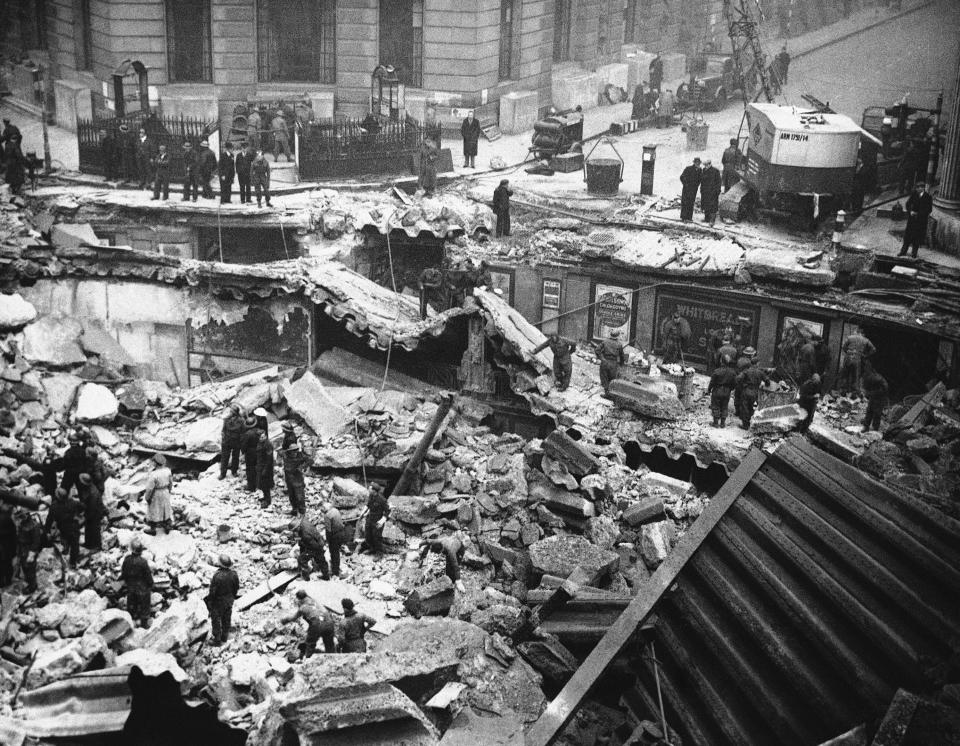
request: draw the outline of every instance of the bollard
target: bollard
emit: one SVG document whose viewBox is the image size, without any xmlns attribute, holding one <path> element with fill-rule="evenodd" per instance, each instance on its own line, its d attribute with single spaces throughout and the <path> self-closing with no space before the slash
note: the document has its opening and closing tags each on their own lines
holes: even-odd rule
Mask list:
<svg viewBox="0 0 960 746">
<path fill-rule="evenodd" d="M 844 210 L 839 210 L 836 215 L 835 220 L 834 229 L 832 237 L 832 247 L 835 251 L 839 250 L 842 239 L 842 235 L 845 229 L 845 224 L 846 214 Z"/>
</svg>

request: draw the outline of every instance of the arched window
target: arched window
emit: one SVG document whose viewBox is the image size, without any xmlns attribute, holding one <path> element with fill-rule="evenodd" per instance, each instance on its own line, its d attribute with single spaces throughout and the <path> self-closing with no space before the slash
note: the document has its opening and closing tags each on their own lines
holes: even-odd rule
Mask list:
<svg viewBox="0 0 960 746">
<path fill-rule="evenodd" d="M 210 11 L 210 0 L 166 0 L 168 74 L 170 82 L 212 82 L 212 53 Z"/>
<path fill-rule="evenodd" d="M 336 83 L 336 0 L 257 0 L 258 47 L 258 74 L 260 82 L 306 82 L 332 84 Z"/>
</svg>

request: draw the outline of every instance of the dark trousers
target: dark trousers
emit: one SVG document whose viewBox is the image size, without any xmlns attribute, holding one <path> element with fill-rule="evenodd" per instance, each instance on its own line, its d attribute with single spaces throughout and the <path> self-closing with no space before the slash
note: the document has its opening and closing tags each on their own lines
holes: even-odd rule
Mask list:
<svg viewBox="0 0 960 746">
<path fill-rule="evenodd" d="M 569 385 L 572 372 L 572 361 L 568 359 L 562 359 L 560 360 L 554 359 L 553 365 L 554 371 L 555 383 L 558 391 L 563 391 L 567 389 Z"/>
<path fill-rule="evenodd" d="M 679 339 L 670 337 L 665 343 L 663 355 L 663 362 L 666 364 L 674 363 L 682 360 L 682 353 Z"/>
<path fill-rule="evenodd" d="M 221 203 L 231 203 L 233 184 L 232 180 L 220 179 L 220 199 Z"/>
<path fill-rule="evenodd" d="M 364 637 L 357 638 L 345 639 L 343 643 L 341 652 L 348 653 L 365 653 L 367 650 L 367 645 Z"/>
<path fill-rule="evenodd" d="M 744 428 L 748 430 L 757 403 L 758 393 L 754 390 L 743 390 L 741 394 L 741 409 L 739 413 Z"/>
<path fill-rule="evenodd" d="M 127 600 L 127 611 L 136 623 L 138 620 L 143 626 L 147 626 L 149 622 L 150 610 L 150 590 L 138 588 L 136 589 L 128 589 Z"/>
<path fill-rule="evenodd" d="M 875 429 L 879 431 L 885 403 L 882 399 L 868 399 L 867 407 L 863 424 L 865 430 Z"/>
<path fill-rule="evenodd" d="M 5 587 L 10 585 L 13 580 L 14 564 L 14 559 L 16 555 L 14 548 L 0 547 L 0 586 Z"/>
<path fill-rule="evenodd" d="M 269 507 L 272 501 L 271 494 L 271 487 L 262 487 L 261 490 L 262 492 L 261 507 Z"/>
<path fill-rule="evenodd" d="M 729 410 L 730 390 L 722 392 L 715 391 L 711 393 L 711 413 L 715 424 L 719 423 L 721 427 L 724 426 Z"/>
<path fill-rule="evenodd" d="M 510 215 L 509 210 L 496 211 L 497 224 L 496 229 L 496 237 L 505 236 L 510 236 L 511 232 L 510 223 Z"/>
<path fill-rule="evenodd" d="M 341 544 L 342 546 L 341 537 L 335 533 L 331 532 L 326 532 L 326 536 L 330 555 L 330 572 L 335 576 L 339 576 L 340 572 Z"/>
<path fill-rule="evenodd" d="M 331 654 L 336 652 L 335 630 L 333 625 L 312 624 L 308 627 L 304 649 L 304 657 L 310 657 L 316 652 L 317 642 L 322 639 L 324 645 L 324 649 L 327 654 Z"/>
<path fill-rule="evenodd" d="M 280 153 L 282 151 L 288 163 L 292 160 L 288 136 L 283 133 L 278 134 L 275 131 L 274 136 L 274 150 L 275 162 L 278 162 Z"/>
<path fill-rule="evenodd" d="M 294 473 L 284 472 L 286 487 L 292 510 L 301 515 L 305 513 L 305 487 L 302 473 L 298 472 Z"/>
<path fill-rule="evenodd" d="M 600 381 L 604 391 L 608 392 L 611 382 L 617 378 L 619 374 L 619 365 L 616 361 L 601 360 L 599 369 Z"/>
<path fill-rule="evenodd" d="M 843 394 L 852 389 L 853 393 L 859 393 L 862 371 L 862 359 L 858 357 L 856 358 L 844 358 L 839 374 L 840 389 Z"/>
<path fill-rule="evenodd" d="M 816 399 L 809 399 L 800 398 L 798 401 L 798 405 L 806 412 L 806 416 L 799 424 L 797 428 L 799 432 L 806 432 L 812 423 L 815 413 L 817 404 Z"/>
<path fill-rule="evenodd" d="M 368 513 L 365 520 L 364 531 L 364 538 L 367 549 L 376 554 L 383 554 L 382 537 L 381 532 L 376 525 L 379 520 L 379 516 L 375 518 L 374 516 Z"/>
<path fill-rule="evenodd" d="M 212 174 L 206 173 L 202 173 L 199 178 L 202 196 L 206 199 L 212 199 L 214 195 L 210 183 Z"/>
<path fill-rule="evenodd" d="M 102 545 L 101 528 L 102 526 L 100 518 L 86 517 L 84 524 L 84 547 L 93 550 L 102 550 Z"/>
<path fill-rule="evenodd" d="M 301 545 L 298 563 L 300 573 L 305 579 L 309 578 L 311 571 L 311 563 L 320 571 L 321 575 L 324 580 L 329 579 L 329 568 L 322 547 L 316 548 L 306 548 Z"/>
<path fill-rule="evenodd" d="M 158 199 L 162 196 L 165 201 L 169 198 L 169 192 L 170 182 L 168 174 L 164 173 L 165 174 L 157 174 L 154 184 L 153 198 Z"/>
<path fill-rule="evenodd" d="M 256 453 L 257 452 L 253 451 L 248 453 L 244 453 L 244 461 L 246 480 L 246 487 L 248 491 L 254 491 L 257 485 L 256 470 L 257 466 Z"/>
<path fill-rule="evenodd" d="M 214 642 L 223 642 L 227 641 L 231 627 L 232 606 L 232 602 L 218 599 L 214 599 L 209 602 L 209 609 L 212 631 L 212 638 Z"/>
<path fill-rule="evenodd" d="M 234 476 L 238 475 L 239 467 L 239 459 L 241 450 L 239 446 L 222 443 L 221 449 L 220 466 L 220 478 L 225 477 L 228 467 Z"/>
<path fill-rule="evenodd" d="M 183 182 L 183 200 L 185 201 L 192 198 L 193 201 L 196 201 L 198 197 L 199 182 L 198 177 L 194 174 L 188 173 Z"/>
<path fill-rule="evenodd" d="M 696 196 L 696 189 L 691 193 L 684 189 L 681 196 L 681 204 L 680 219 L 687 221 L 692 220 L 693 216 Z"/>
<path fill-rule="evenodd" d="M 78 526 L 73 526 L 64 530 L 64 527 L 58 526 L 59 531 L 64 550 L 68 554 L 70 564 L 74 567 L 79 559 L 80 534 Z"/>
<path fill-rule="evenodd" d="M 258 180 L 254 182 L 254 190 L 258 206 L 261 204 L 261 193 L 266 202 L 267 205 L 270 206 L 270 193 L 268 184 Z"/>
<path fill-rule="evenodd" d="M 22 575 L 26 583 L 26 591 L 31 592 L 37 589 L 37 563 L 36 559 L 29 561 L 24 556 L 20 556 L 20 566 Z"/>
<path fill-rule="evenodd" d="M 736 173 L 732 168 L 725 168 L 722 172 L 722 179 L 723 191 L 726 192 L 735 184 L 740 180 Z"/>
<path fill-rule="evenodd" d="M 251 197 L 250 180 L 250 176 L 243 177 L 238 175 L 240 203 L 245 203 L 249 202 Z"/>
<path fill-rule="evenodd" d="M 138 185 L 140 189 L 144 189 L 148 187 L 150 183 L 150 163 L 148 158 L 137 157 Z"/>
<path fill-rule="evenodd" d="M 920 247 L 926 238 L 927 221 L 914 218 L 908 218 L 907 225 L 905 230 L 903 242 L 899 254 L 905 256 L 910 249 L 913 257 L 916 258 Z"/>
</svg>

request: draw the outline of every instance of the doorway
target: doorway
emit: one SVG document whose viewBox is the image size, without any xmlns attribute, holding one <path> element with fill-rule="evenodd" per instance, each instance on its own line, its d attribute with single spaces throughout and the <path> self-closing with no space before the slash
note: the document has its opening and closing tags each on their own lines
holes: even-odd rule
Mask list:
<svg viewBox="0 0 960 746">
<path fill-rule="evenodd" d="M 391 0 L 379 2 L 379 62 L 383 65 L 393 65 L 401 83 L 406 86 L 420 88 L 423 84 L 423 0 Z"/>
<path fill-rule="evenodd" d="M 935 377 L 940 356 L 940 339 L 933 335 L 895 326 L 880 325 L 864 321 L 857 325 L 876 347 L 876 353 L 869 359 L 873 366 L 888 382 L 891 401 L 897 401 L 908 395 L 926 393 L 927 383 Z M 847 324 L 844 330 L 844 340 L 851 332 L 851 325 Z"/>
</svg>

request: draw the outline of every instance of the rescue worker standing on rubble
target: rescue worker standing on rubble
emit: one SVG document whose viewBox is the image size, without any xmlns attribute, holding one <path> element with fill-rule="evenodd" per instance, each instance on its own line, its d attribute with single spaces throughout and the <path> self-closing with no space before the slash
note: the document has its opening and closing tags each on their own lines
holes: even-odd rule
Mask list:
<svg viewBox="0 0 960 746">
<path fill-rule="evenodd" d="M 262 430 L 258 426 L 256 417 L 252 415 L 244 420 L 244 431 L 240 437 L 241 450 L 243 454 L 246 481 L 244 489 L 248 492 L 253 492 L 257 487 L 257 451 Z"/>
<path fill-rule="evenodd" d="M 130 545 L 130 553 L 124 560 L 121 566 L 120 577 L 122 582 L 126 585 L 127 595 L 127 610 L 134 621 L 144 628 L 149 627 L 151 603 L 150 598 L 153 587 L 153 577 L 148 562 L 142 555 L 144 548 L 140 538 L 134 538 Z"/>
<path fill-rule="evenodd" d="M 260 508 L 268 508 L 271 504 L 271 491 L 274 485 L 274 453 L 273 446 L 266 431 L 259 431 L 256 453 L 256 473 L 255 477 L 256 487 L 261 490 L 262 496 L 260 503 Z"/>
<path fill-rule="evenodd" d="M 315 524 L 304 516 L 292 523 L 297 530 L 299 549 L 298 565 L 301 576 L 304 580 L 309 580 L 311 573 L 311 563 L 320 571 L 322 580 L 330 580 L 329 569 L 324 552 L 325 547 L 323 536 Z"/>
<path fill-rule="evenodd" d="M 880 431 L 882 417 L 888 402 L 889 387 L 885 378 L 876 371 L 871 371 L 863 378 L 863 393 L 867 400 L 867 406 L 863 423 L 863 432 L 873 429 Z"/>
<path fill-rule="evenodd" d="M 455 585 L 458 590 L 463 591 L 464 587 L 461 579 L 460 564 L 465 553 L 465 548 L 462 541 L 456 535 L 447 535 L 431 541 L 425 545 L 422 554 L 426 554 L 427 550 L 443 555 L 445 559 L 445 573 Z"/>
<path fill-rule="evenodd" d="M 661 328 L 661 335 L 663 342 L 663 355 L 662 359 L 664 364 L 671 364 L 677 362 L 683 362 L 683 353 L 691 334 L 690 326 L 686 319 L 681 316 L 679 311 L 675 310 L 669 319 L 665 320 Z"/>
<path fill-rule="evenodd" d="M 271 208 L 270 181 L 270 163 L 265 157 L 262 150 L 258 149 L 250 167 L 250 177 L 258 207 L 261 207 L 261 199 L 265 200 L 266 206 Z"/>
<path fill-rule="evenodd" d="M 84 517 L 84 548 L 93 551 L 100 551 L 102 547 L 101 525 L 106 512 L 102 497 L 102 493 L 93 482 L 91 475 L 83 472 L 80 476 L 80 483 L 77 491 L 79 499 L 83 507 Z"/>
<path fill-rule="evenodd" d="M 292 422 L 286 421 L 282 425 L 284 432 L 284 438 L 281 452 L 283 460 L 283 467 L 285 483 L 289 500 L 291 505 L 291 514 L 303 516 L 306 510 L 304 468 L 307 463 L 307 459 L 295 434 Z"/>
<path fill-rule="evenodd" d="M 3 502 L 0 506 L 0 587 L 7 587 L 13 582 L 14 566 L 14 560 L 18 552 L 18 533 L 17 526 L 13 518 L 13 510 L 11 505 Z"/>
<path fill-rule="evenodd" d="M 751 346 L 747 346 L 742 351 L 736 362 L 735 373 L 737 377 L 752 365 L 757 351 Z M 734 413 L 739 418 L 741 410 L 741 388 L 738 384 L 734 390 Z"/>
<path fill-rule="evenodd" d="M 442 272 L 438 269 L 434 267 L 428 267 L 421 272 L 418 278 L 418 282 L 420 306 L 420 315 L 421 319 L 426 320 L 428 313 L 428 305 L 432 302 L 437 305 L 437 297 L 442 286 L 443 282 Z"/>
<path fill-rule="evenodd" d="M 322 504 L 324 519 L 324 528 L 330 555 L 330 572 L 333 577 L 340 577 L 340 572 L 341 549 L 346 540 L 346 527 L 340 512 L 330 501 Z"/>
<path fill-rule="evenodd" d="M 173 515 L 170 497 L 172 485 L 172 472 L 166 465 L 166 460 L 164 456 L 158 453 L 153 456 L 156 467 L 149 475 L 144 496 L 148 506 L 147 517 L 148 527 L 145 532 L 152 535 L 156 533 L 158 527 L 162 527 L 165 532 L 169 532 L 172 526 Z"/>
<path fill-rule="evenodd" d="M 817 371 L 817 346 L 819 341 L 821 341 L 821 337 L 816 334 L 812 334 L 799 349 L 797 362 L 798 372 L 798 378 L 797 383 L 802 384 L 811 378 Z"/>
<path fill-rule="evenodd" d="M 239 469 L 239 461 L 245 425 L 240 404 L 232 403 L 223 424 L 221 438 L 220 472 L 219 479 L 223 480 L 226 476 L 228 467 L 234 476 L 237 476 Z"/>
<path fill-rule="evenodd" d="M 82 509 L 79 501 L 71 498 L 66 490 L 61 487 L 57 489 L 50 506 L 44 528 L 45 533 L 49 535 L 50 529 L 55 525 L 68 555 L 71 568 L 76 568 L 79 557 L 79 515 Z"/>
<path fill-rule="evenodd" d="M 598 353 L 600 360 L 599 372 L 600 382 L 606 395 L 609 391 L 611 382 L 619 377 L 620 365 L 625 362 L 624 345 L 619 341 L 620 333 L 619 329 L 615 329 L 610 332 L 610 337 L 601 342 Z"/>
<path fill-rule="evenodd" d="M 378 555 L 383 554 L 382 535 L 383 527 L 390 512 L 390 508 L 381 485 L 372 482 L 369 487 L 366 508 L 367 513 L 364 526 L 364 541 L 366 551 Z"/>
<path fill-rule="evenodd" d="M 714 427 L 724 428 L 729 409 L 730 396 L 737 383 L 737 377 L 728 356 L 723 356 L 719 367 L 712 373 L 707 390 L 711 397 L 710 403 L 712 418 L 712 423 Z"/>
<path fill-rule="evenodd" d="M 694 158 L 692 165 L 686 167 L 682 172 L 680 178 L 682 187 L 680 219 L 685 222 L 692 220 L 697 192 L 700 186 L 701 180 L 701 163 L 700 158 Z"/>
<path fill-rule="evenodd" d="M 86 450 L 78 433 L 72 431 L 68 437 L 69 445 L 61 460 L 62 467 L 64 472 L 60 487 L 68 492 L 79 483 L 79 475 L 86 469 Z"/>
<path fill-rule="evenodd" d="M 877 351 L 875 346 L 859 329 L 855 329 L 844 341 L 841 347 L 843 357 L 839 374 L 841 394 L 846 394 L 851 391 L 858 395 L 862 383 L 864 362 Z"/>
<path fill-rule="evenodd" d="M 572 373 L 572 354 L 576 349 L 575 342 L 556 333 L 549 334 L 546 340 L 531 352 L 535 355 L 549 346 L 553 356 L 552 362 L 555 383 L 558 393 L 567 390 Z"/>
<path fill-rule="evenodd" d="M 231 628 L 232 610 L 234 602 L 238 596 L 240 585 L 238 575 L 232 568 L 232 560 L 227 554 L 221 554 L 218 561 L 218 569 L 214 574 L 210 583 L 208 594 L 205 600 L 210 616 L 212 632 L 211 644 L 217 646 L 227 642 Z"/>
<path fill-rule="evenodd" d="M 25 593 L 31 593 L 37 590 L 37 561 L 43 546 L 43 529 L 33 513 L 28 512 L 21 522 L 18 528 L 18 543 L 17 547 L 21 573 L 26 584 Z"/>
<path fill-rule="evenodd" d="M 806 416 L 799 424 L 797 430 L 802 433 L 806 432 L 812 423 L 820 396 L 821 379 L 819 373 L 813 373 L 807 380 L 800 385 L 798 395 L 798 405 L 806 412 Z"/>
<path fill-rule="evenodd" d="M 344 619 L 342 631 L 341 651 L 345 653 L 364 653 L 368 650 L 364 634 L 376 624 L 375 620 L 366 615 L 356 611 L 354 602 L 348 598 L 344 598 L 341 602 L 344 613 Z"/>
<path fill-rule="evenodd" d="M 761 384 L 769 382 L 767 374 L 759 367 L 754 359 L 748 368 L 739 374 L 736 379 L 736 383 L 739 390 L 741 408 L 739 413 L 742 429 L 749 430 L 751 421 L 757 404 Z"/>
<path fill-rule="evenodd" d="M 332 654 L 336 652 L 335 624 L 332 614 L 327 610 L 319 606 L 307 593 L 304 589 L 298 589 L 295 594 L 297 606 L 296 610 L 281 617 L 281 623 L 290 623 L 302 618 L 308 625 L 305 641 L 301 647 L 300 658 L 309 658 L 316 652 L 317 642 L 322 639 L 326 654 Z"/>
<path fill-rule="evenodd" d="M 513 194 L 509 187 L 509 180 L 502 179 L 493 194 L 492 208 L 496 218 L 496 222 L 495 237 L 511 236 L 510 215 L 510 198 Z"/>
</svg>

